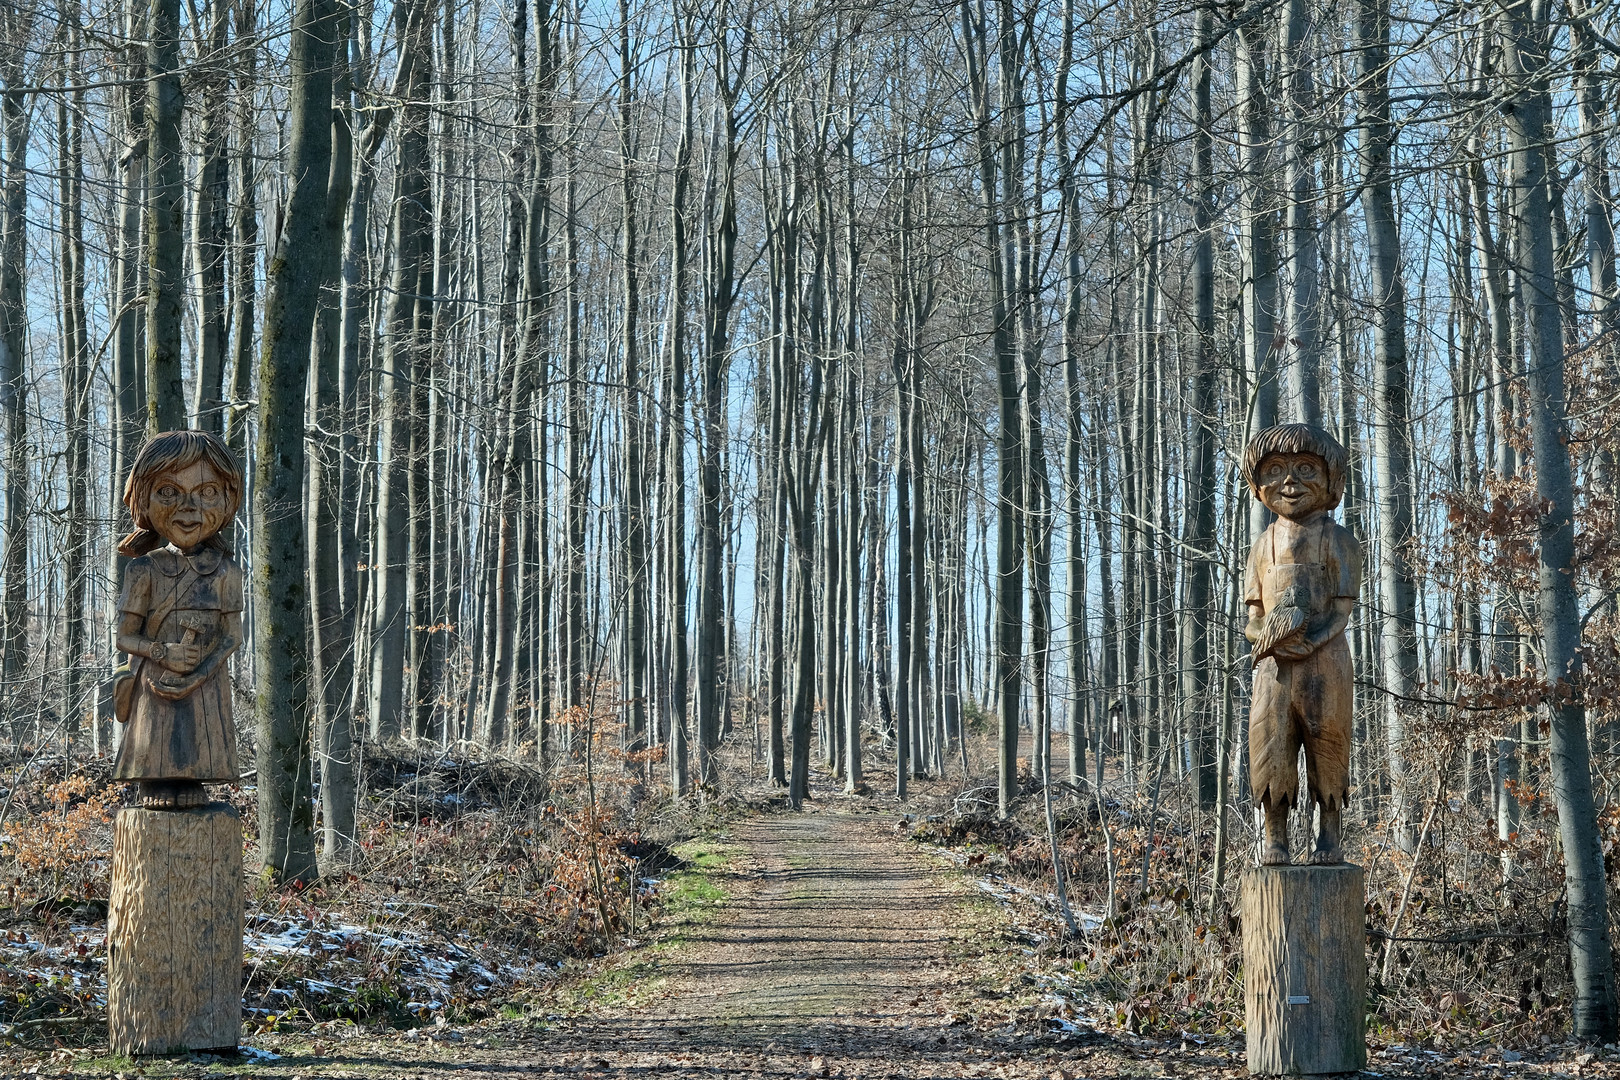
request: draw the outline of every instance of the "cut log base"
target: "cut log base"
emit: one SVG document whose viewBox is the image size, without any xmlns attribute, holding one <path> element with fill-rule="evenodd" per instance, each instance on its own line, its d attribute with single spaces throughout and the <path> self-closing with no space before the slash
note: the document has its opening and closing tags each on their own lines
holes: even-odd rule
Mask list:
<svg viewBox="0 0 1620 1080">
<path fill-rule="evenodd" d="M 108 1021 L 110 1049 L 115 1053 L 146 1055 L 202 1050 L 234 1050 L 240 1034 L 243 924 L 242 835 L 240 818 L 228 805 L 217 802 L 182 810 L 124 809 L 116 817 L 108 932 Z"/>
<path fill-rule="evenodd" d="M 1356 1072 L 1366 1066 L 1365 1021 L 1366 965 L 1365 942 L 1365 877 L 1361 866 L 1331 865 L 1257 866 L 1246 873 L 1242 883 L 1241 910 L 1244 956 L 1247 1062 L 1251 1075 L 1321 1075 Z"/>
</svg>

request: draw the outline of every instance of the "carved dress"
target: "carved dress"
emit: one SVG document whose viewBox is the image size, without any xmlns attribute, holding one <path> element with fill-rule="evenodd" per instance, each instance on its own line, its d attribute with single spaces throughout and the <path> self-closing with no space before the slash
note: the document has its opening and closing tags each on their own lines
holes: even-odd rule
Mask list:
<svg viewBox="0 0 1620 1080">
<path fill-rule="evenodd" d="M 1295 805 L 1298 785 L 1297 757 L 1304 746 L 1310 795 L 1328 810 L 1341 808 L 1348 796 L 1353 697 L 1353 675 L 1350 649 L 1342 631 L 1310 655 L 1298 661 L 1282 661 L 1268 655 L 1255 666 L 1250 718 L 1250 785 L 1256 805 Z M 1307 621 L 1324 615 L 1338 598 L 1356 599 L 1360 589 L 1363 556 L 1353 534 L 1323 513 L 1302 523 L 1280 518 L 1265 531 L 1253 546 L 1245 577 L 1245 603 L 1260 606 L 1263 617 L 1286 605 L 1303 605 Z"/>
<path fill-rule="evenodd" d="M 142 637 L 171 644 L 188 642 L 204 646 L 198 671 L 211 664 L 213 670 L 189 693 L 173 701 L 153 691 L 154 684 L 181 687 L 195 681 L 192 675 L 180 676 L 148 658 L 131 657 L 131 668 L 136 680 L 130 717 L 117 757 L 115 777 L 124 780 L 189 780 L 218 783 L 237 782 L 237 755 L 226 659 L 239 645 L 228 633 L 227 615 L 243 609 L 243 574 L 232 558 L 209 546 L 188 556 L 169 546 L 131 560 L 127 567 L 120 611 L 143 616 Z"/>
</svg>

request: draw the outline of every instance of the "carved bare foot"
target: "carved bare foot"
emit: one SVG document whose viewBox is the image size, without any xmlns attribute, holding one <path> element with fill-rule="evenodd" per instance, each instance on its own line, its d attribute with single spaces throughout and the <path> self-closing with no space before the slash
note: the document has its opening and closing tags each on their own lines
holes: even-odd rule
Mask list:
<svg viewBox="0 0 1620 1080">
<path fill-rule="evenodd" d="M 1287 817 L 1289 809 L 1285 806 L 1267 806 L 1265 812 L 1264 843 L 1260 860 L 1261 865 L 1287 865 L 1291 862 L 1288 844 Z"/>
<path fill-rule="evenodd" d="M 1337 865 L 1344 862 L 1342 849 L 1336 841 L 1329 846 L 1319 839 L 1309 857 L 1309 862 L 1314 865 Z"/>
<path fill-rule="evenodd" d="M 202 784 L 194 781 L 142 781 L 139 786 L 139 801 L 142 808 L 160 810 L 181 810 L 203 805 L 207 800 L 206 792 Z"/>
<path fill-rule="evenodd" d="M 1320 813 L 1320 824 L 1317 839 L 1309 859 L 1312 865 L 1336 865 L 1344 862 L 1340 838 L 1340 811 L 1323 809 Z"/>
</svg>

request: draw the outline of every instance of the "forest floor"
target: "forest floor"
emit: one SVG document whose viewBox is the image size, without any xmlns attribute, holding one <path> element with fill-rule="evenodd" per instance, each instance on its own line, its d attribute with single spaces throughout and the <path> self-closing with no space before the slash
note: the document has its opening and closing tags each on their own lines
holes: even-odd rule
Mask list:
<svg viewBox="0 0 1620 1080">
<path fill-rule="evenodd" d="M 1147 1038 L 1090 1025 L 1086 1003 L 1055 998 L 1027 974 L 1028 934 L 1018 928 L 1019 910 L 984 879 L 907 839 L 909 820 L 868 800 L 837 798 L 803 814 L 753 813 L 684 848 L 688 868 L 671 887 L 677 899 L 655 935 L 643 944 L 576 971 L 520 1014 L 469 1024 L 397 1031 L 330 1022 L 304 1032 L 253 1035 L 241 1057 L 107 1058 L 83 1049 L 0 1059 L 0 1076 L 332 1078 L 426 1080 L 455 1076 L 609 1078 L 660 1076 L 735 1078 L 885 1077 L 1115 1078 L 1244 1076 L 1241 1039 Z M 1374 1046 L 1367 1077 L 1620 1076 L 1620 1051 L 1548 1046 L 1539 1055 L 1486 1051 L 1455 1057 L 1398 1046 Z"/>
</svg>

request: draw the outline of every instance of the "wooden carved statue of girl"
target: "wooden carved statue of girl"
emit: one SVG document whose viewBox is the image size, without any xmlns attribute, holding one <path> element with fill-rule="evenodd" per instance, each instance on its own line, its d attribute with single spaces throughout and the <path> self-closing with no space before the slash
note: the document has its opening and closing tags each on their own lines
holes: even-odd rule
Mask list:
<svg viewBox="0 0 1620 1080">
<path fill-rule="evenodd" d="M 135 529 L 120 542 L 119 553 L 129 558 L 121 598 L 117 648 L 129 656 L 128 671 L 115 689 L 117 719 L 128 723 L 117 757 L 115 778 L 138 782 L 140 805 L 150 809 L 185 809 L 208 801 L 202 784 L 237 782 L 237 755 L 227 663 L 242 641 L 243 576 L 221 531 L 233 520 L 241 502 L 242 472 L 224 442 L 208 432 L 188 430 L 157 434 L 140 450 L 122 496 Z"/>
</svg>

